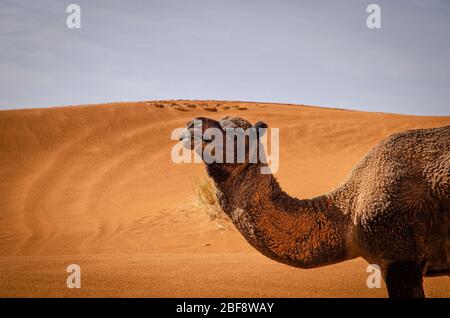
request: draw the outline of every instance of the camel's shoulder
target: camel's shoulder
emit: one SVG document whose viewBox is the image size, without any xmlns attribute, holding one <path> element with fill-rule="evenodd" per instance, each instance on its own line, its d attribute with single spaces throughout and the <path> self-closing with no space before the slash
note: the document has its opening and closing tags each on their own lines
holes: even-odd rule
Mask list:
<svg viewBox="0 0 450 318">
<path fill-rule="evenodd" d="M 417 249 L 421 242 L 413 233 L 437 233 L 445 239 L 450 232 L 448 228 L 439 225 L 450 223 L 450 126 L 439 128 L 407 131 L 392 135 L 375 146 L 353 170 L 348 179 L 331 194 L 334 202 L 340 210 L 349 216 L 356 231 L 355 239 L 359 247 L 365 250 L 370 250 L 380 256 L 387 258 L 397 255 L 417 255 Z M 386 249 L 386 242 L 389 242 L 389 249 Z"/>
</svg>

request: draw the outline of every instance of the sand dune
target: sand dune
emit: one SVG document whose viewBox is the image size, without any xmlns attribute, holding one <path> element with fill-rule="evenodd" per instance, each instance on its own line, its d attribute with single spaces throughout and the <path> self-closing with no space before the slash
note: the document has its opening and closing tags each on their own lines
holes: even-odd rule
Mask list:
<svg viewBox="0 0 450 318">
<path fill-rule="evenodd" d="M 67 297 L 88 296 L 215 296 L 358 297 L 386 297 L 386 289 L 368 289 L 365 284 L 367 264 L 361 259 L 312 270 L 299 270 L 268 260 L 253 250 L 234 229 L 221 229 L 204 214 L 192 205 L 194 198 L 193 182 L 205 174 L 202 164 L 173 164 L 169 152 L 176 141 L 170 141 L 171 131 L 197 116 L 220 117 L 233 114 L 254 121 L 264 119 L 271 127 L 280 127 L 280 167 L 276 177 L 289 194 L 300 197 L 311 197 L 330 190 L 343 181 L 351 169 L 377 142 L 395 132 L 416 128 L 436 127 L 450 124 L 450 117 L 425 117 L 351 111 L 296 105 L 206 101 L 173 101 L 169 102 L 147 102 L 5 111 L 0 111 L 0 296 L 63 296 Z M 426 295 L 434 297 L 450 297 L 450 277 L 425 279 Z M 65 288 L 66 266 L 72 262 L 82 267 L 82 287 L 79 291 Z"/>
</svg>

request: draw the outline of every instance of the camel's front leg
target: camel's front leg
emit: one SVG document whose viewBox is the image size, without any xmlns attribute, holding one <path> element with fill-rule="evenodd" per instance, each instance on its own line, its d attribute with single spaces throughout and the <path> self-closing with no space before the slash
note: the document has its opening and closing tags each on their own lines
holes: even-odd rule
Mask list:
<svg viewBox="0 0 450 318">
<path fill-rule="evenodd" d="M 383 277 L 387 286 L 388 293 L 390 298 L 424 298 L 422 267 L 420 264 L 413 262 L 394 262 L 387 265 L 383 269 Z"/>
</svg>

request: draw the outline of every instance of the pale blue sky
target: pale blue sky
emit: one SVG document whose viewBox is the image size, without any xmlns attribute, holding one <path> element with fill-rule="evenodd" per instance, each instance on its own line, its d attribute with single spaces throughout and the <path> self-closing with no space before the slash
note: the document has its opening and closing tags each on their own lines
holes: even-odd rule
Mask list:
<svg viewBox="0 0 450 318">
<path fill-rule="evenodd" d="M 39 107 L 120 101 L 163 99 L 205 99 L 283 102 L 409 114 L 450 115 L 450 0 L 340 0 L 313 0 L 307 1 L 291 0 L 199 0 L 119 1 L 81 0 L 63 1 L 0 0 L 0 109 Z M 80 4 L 82 12 L 82 28 L 78 30 L 66 28 L 66 7 L 71 3 Z M 382 28 L 374 30 L 366 28 L 366 6 L 374 2 L 381 6 Z"/>
</svg>

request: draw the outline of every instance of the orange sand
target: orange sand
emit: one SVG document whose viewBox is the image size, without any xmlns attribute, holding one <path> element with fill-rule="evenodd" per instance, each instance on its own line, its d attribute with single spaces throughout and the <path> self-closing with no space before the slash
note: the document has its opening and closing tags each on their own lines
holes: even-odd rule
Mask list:
<svg viewBox="0 0 450 318">
<path fill-rule="evenodd" d="M 202 164 L 173 164 L 169 153 L 175 142 L 170 140 L 171 131 L 197 116 L 220 117 L 233 114 L 253 121 L 264 120 L 272 127 L 280 128 L 280 167 L 277 176 L 284 189 L 293 196 L 307 198 L 330 190 L 343 181 L 351 169 L 377 142 L 393 133 L 409 129 L 450 125 L 450 117 L 424 117 L 362 112 L 303 106 L 256 103 L 221 102 L 179 102 L 177 107 L 158 108 L 152 103 L 119 103 L 104 105 L 6 111 L 0 113 L 0 297 L 96 296 L 191 297 L 201 296 L 254 297 L 386 297 L 386 289 L 367 289 L 366 261 L 360 259 L 312 270 L 295 269 L 267 259 L 252 249 L 235 229 L 222 230 L 202 212 L 192 207 L 194 181 L 206 173 Z M 450 297 L 450 277 L 425 278 L 425 289 L 427 297 Z M 66 288 L 66 266 L 73 263 L 81 265 L 82 288 L 77 290 Z M 195 108 L 184 107 L 185 103 L 195 104 Z"/>
</svg>

